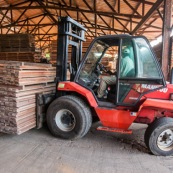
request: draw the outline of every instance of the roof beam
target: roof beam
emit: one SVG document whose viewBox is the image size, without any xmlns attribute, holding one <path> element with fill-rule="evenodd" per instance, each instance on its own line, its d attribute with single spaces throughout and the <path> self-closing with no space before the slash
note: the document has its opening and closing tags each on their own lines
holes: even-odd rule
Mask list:
<svg viewBox="0 0 173 173">
<path fill-rule="evenodd" d="M 48 15 L 50 18 L 54 23 L 58 23 L 57 19 L 56 19 L 51 15 L 49 11 L 46 7 L 46 5 L 41 1 L 43 0 L 38 0 L 37 2 L 43 9 Z"/>
<path fill-rule="evenodd" d="M 30 20 L 34 19 L 47 15 L 47 13 L 43 13 L 32 17 L 27 17 L 27 19 L 25 19 L 18 21 L 18 23 L 23 22 L 27 21 L 25 20 Z"/>
<path fill-rule="evenodd" d="M 18 23 L 22 23 L 26 21 L 26 20 L 30 21 L 29 20 L 35 19 L 41 17 L 45 15 L 47 15 L 47 13 L 42 13 L 44 14 L 40 14 L 32 17 L 27 17 L 27 19 L 23 19 L 23 20 L 18 21 Z M 118 21 L 119 20 L 123 21 L 127 21 L 128 23 L 129 19 L 125 18 L 118 17 L 112 16 L 105 16 L 110 18 L 113 19 L 114 19 Z M 133 21 L 132 19 L 132 23 L 138 24 L 140 22 Z M 52 17 L 53 16 L 55 15 L 51 13 Z M 104 15 L 103 14 L 103 16 L 104 16 Z M 5 17 L 5 16 L 4 15 L 4 17 Z M 78 21 L 79 21 L 79 20 L 78 19 Z"/>
<path fill-rule="evenodd" d="M 110 6 L 110 3 L 106 0 L 104 0 L 104 1 L 110 9 L 114 12 L 116 12 L 114 8 L 113 8 L 111 4 Z"/>
<path fill-rule="evenodd" d="M 53 27 L 53 24 L 47 31 L 45 34 L 46 35 L 43 35 L 41 39 L 43 39 L 49 32 Z"/>
<path fill-rule="evenodd" d="M 146 30 L 144 29 L 148 29 L 146 28 L 151 27 L 151 24 L 154 23 L 157 19 L 158 18 L 153 18 L 153 20 L 147 25 L 149 26 L 145 26 L 141 28 L 138 32 L 141 32 Z M 157 28 L 160 29 L 162 28 Z"/>
<path fill-rule="evenodd" d="M 86 20 L 87 20 L 90 25 L 93 25 L 90 23 L 90 21 L 85 14 L 83 12 L 80 13 L 85 17 Z M 88 30 L 87 33 L 89 35 L 89 31 L 93 36 L 94 37 L 95 36 L 94 34 L 93 31 L 90 30 L 89 28 Z M 62 1 L 67 6 L 66 2 L 63 0 Z M 86 24 L 85 23 L 83 23 L 86 28 Z M 76 5 L 77 8 L 79 7 Z M 66 13 L 68 13 L 67 10 Z M 89 6 L 90 7 L 90 6 Z M 78 13 L 78 12 L 77 12 Z M 79 15 L 79 14 L 78 15 Z"/>
<path fill-rule="evenodd" d="M 132 30 L 132 22 L 133 24 L 132 19 L 131 17 L 130 20 L 127 22 L 126 27 L 127 27 L 129 23 L 130 25 L 130 33 Z M 139 7 L 141 3 L 142 2 L 139 2 L 136 7 L 137 8 L 135 8 L 136 12 Z M 133 16 L 135 12 L 135 11 L 133 11 Z M 144 9 L 141 9 L 143 10 L 142 12 L 143 14 Z M 143 7 L 144 8 L 144 4 Z"/>
<path fill-rule="evenodd" d="M 44 15 L 42 19 L 39 19 L 41 20 L 37 23 L 39 24 L 27 24 L 27 22 L 26 24 L 27 20 L 26 21 L 25 20 L 23 24 L 14 24 L 16 25 L 12 24 L 7 25 L 3 26 L 0 26 L 0 30 L 1 29 L 9 27 L 15 27 L 13 26 L 20 27 L 35 27 L 31 30 L 31 34 L 37 27 L 43 27 L 50 26 L 54 25 L 52 26 L 57 26 L 57 24 L 53 23 L 54 24 L 50 23 L 45 23 L 41 24 L 40 22 L 42 21 L 44 17 Z M 113 31 L 117 32 L 116 31 L 120 32 L 124 32 L 124 30 L 117 29 L 112 27 L 111 29 L 111 27 L 107 27 L 102 25 L 96 25 L 99 27 L 96 29 L 107 30 Z M 82 21 L 82 24 L 86 24 L 85 26 L 88 28 L 95 28 L 95 23 Z M 88 24 L 92 26 L 87 26 Z"/>
<path fill-rule="evenodd" d="M 88 36 L 86 37 L 90 36 L 91 37 L 95 37 L 96 33 L 97 32 L 92 31 L 89 27 L 87 32 Z M 91 24 L 89 25 L 94 26 L 90 21 L 86 15 L 82 12 L 81 13 L 85 18 L 88 22 L 88 24 Z M 88 4 L 86 1 L 84 2 L 88 7 L 88 8 L 92 10 L 92 9 Z M 61 1 L 67 6 L 66 2 L 63 0 Z M 82 23 L 86 28 L 87 26 L 84 22 L 83 24 L 83 20 Z M 66 10 L 65 12 L 68 14 L 68 13 Z M 89 35 L 90 32 L 92 36 Z M 76 7 L 78 8 L 77 4 Z M 77 13 L 78 13 L 78 12 L 77 11 Z M 69 14 L 69 16 L 70 16 L 70 15 Z"/>
<path fill-rule="evenodd" d="M 90 10 L 93 10 L 87 2 L 88 1 L 84 0 L 83 1 Z"/>
<path fill-rule="evenodd" d="M 143 2 L 145 4 L 150 5 L 154 5 L 154 3 L 152 2 L 147 1 L 143 0 L 132 0 L 130 1 L 139 2 Z"/>
<path fill-rule="evenodd" d="M 17 6 L 25 4 L 29 2 L 31 2 L 31 0 L 26 0 L 23 2 L 17 3 L 12 6 Z M 7 2 L 7 1 L 6 0 L 6 2 Z M 32 0 L 32 2 L 33 2 L 33 1 Z M 9 3 L 8 2 L 8 4 L 9 4 Z"/>
<path fill-rule="evenodd" d="M 113 16 L 109 15 L 100 15 L 103 16 L 108 17 L 112 19 L 115 19 L 123 21 L 129 21 L 129 19 L 128 18 L 124 18 L 115 16 L 111 15 Z M 40 15 L 36 16 L 30 18 L 32 19 L 42 16 Z M 137 24 L 140 22 L 133 21 L 132 19 L 132 22 Z M 19 22 L 23 22 L 24 20 L 23 21 L 19 21 Z M 55 14 L 50 14 L 53 15 Z M 30 19 L 29 17 L 28 19 Z M 42 13 L 42 15 L 43 15 L 43 14 Z"/>
<path fill-rule="evenodd" d="M 153 14 L 160 6 L 163 2 L 163 0 L 157 0 L 157 1 L 151 8 L 148 12 L 139 23 L 134 29 L 131 33 L 133 36 L 143 25 L 143 23 L 144 25 Z"/>
<path fill-rule="evenodd" d="M 16 23 L 21 19 L 21 18 L 28 9 L 26 8 L 20 15 L 17 19 L 17 20 L 13 22 Z M 30 6 L 31 6 L 33 2 L 31 1 L 29 5 Z"/>
<path fill-rule="evenodd" d="M 39 21 L 37 25 L 34 24 L 33 26 L 35 27 L 29 32 L 32 33 L 37 27 L 38 26 L 39 26 L 41 22 L 42 22 L 45 17 L 44 15 Z M 28 26 L 29 26 L 29 24 L 25 25 Z M 30 24 L 30 26 L 31 26 L 31 25 Z"/>
<path fill-rule="evenodd" d="M 1 24 L 9 11 L 10 10 L 6 10 L 5 14 L 4 15 L 1 11 L 1 13 L 3 16 L 0 22 L 0 26 Z"/>
<path fill-rule="evenodd" d="M 89 31 L 93 36 L 94 38 L 97 32 L 95 31 L 94 33 L 91 29 L 90 31 L 90 27 L 89 29 L 86 25 L 87 24 L 83 23 L 85 27 L 87 27 L 88 29 L 87 35 L 88 33 L 89 35 Z M 85 18 L 91 26 L 94 26 L 94 24 L 92 24 L 86 15 L 82 12 L 81 13 Z M 83 2 L 88 6 L 88 8 L 92 10 L 92 9 L 86 1 Z M 61 1 L 66 5 L 67 5 L 65 1 L 63 0 Z M 68 14 L 68 13 L 66 10 L 65 12 Z M 77 8 L 79 7 L 77 6 L 76 6 Z M 78 12 L 77 11 L 77 13 L 78 13 Z M 69 16 L 70 16 L 70 15 L 69 14 Z M 103 32 L 103 31 L 102 30 L 102 32 Z"/>
<path fill-rule="evenodd" d="M 4 1 L 11 7 L 19 7 L 17 6 L 22 5 L 27 3 L 31 3 L 31 5 L 34 1 L 35 0 L 30 1 L 32 0 L 25 0 L 25 2 L 23 2 L 17 3 L 13 5 L 9 4 L 10 3 L 6 0 Z M 28 5 L 24 10 L 28 9 L 27 10 L 30 8 L 29 7 Z M 27 18 L 29 17 L 24 14 L 23 15 Z M 35 24 L 32 20 L 31 18 L 30 21 Z M 19 10 L 21 9 L 17 10 L 18 11 L 21 13 L 23 13 Z M 6 16 L 6 18 L 10 18 L 8 17 Z M 27 26 L 27 30 L 28 32 L 28 28 Z M 43 32 L 45 32 L 44 29 Z M 12 21 L 11 23 L 13 23 Z M 31 7 L 31 6 L 30 5 L 30 7 Z M 12 10 L 12 9 L 11 8 L 11 10 Z M 22 16 L 22 15 L 21 14 L 21 16 Z M 24 21 L 25 21 L 25 20 L 24 19 Z M 27 22 L 28 24 L 28 21 Z M 14 27 L 14 29 L 15 29 L 15 28 Z"/>
<path fill-rule="evenodd" d="M 163 16 L 160 10 L 158 8 L 157 11 L 159 15 L 163 22 Z"/>
<path fill-rule="evenodd" d="M 123 0 L 132 10 L 133 12 L 140 16 L 141 16 L 137 11 L 137 9 L 133 8 L 133 7 L 127 0 Z"/>
<path fill-rule="evenodd" d="M 95 14 L 105 15 L 109 15 L 122 16 L 127 17 L 140 18 L 143 16 L 139 15 L 133 15 L 120 13 L 114 12 L 110 12 L 96 11 L 88 9 L 79 9 L 81 8 L 76 9 L 76 7 L 72 7 L 64 5 L 59 5 L 55 6 L 51 5 L 44 5 L 44 10 L 45 9 L 49 10 L 47 9 L 61 10 L 74 11 L 83 12 Z M 9 10 L 11 9 L 16 10 L 29 9 L 42 9 L 43 7 L 41 6 L 29 6 L 31 7 L 25 6 L 9 6 L 7 7 L 0 7 L 0 10 Z"/>
<path fill-rule="evenodd" d="M 19 34 L 20 32 L 24 27 L 24 26 L 27 21 L 25 21 L 18 31 Z"/>
<path fill-rule="evenodd" d="M 117 18 L 113 16 L 111 17 L 116 20 L 121 26 L 123 26 L 124 29 L 128 32 L 130 32 L 124 24 Z M 115 13 L 116 13 L 115 9 L 113 8 L 107 0 L 104 0 L 104 1 L 111 10 Z M 101 18 L 100 14 L 99 17 Z M 108 28 L 110 28 L 109 25 Z M 102 18 L 102 20 L 103 20 L 103 19 Z"/>
</svg>

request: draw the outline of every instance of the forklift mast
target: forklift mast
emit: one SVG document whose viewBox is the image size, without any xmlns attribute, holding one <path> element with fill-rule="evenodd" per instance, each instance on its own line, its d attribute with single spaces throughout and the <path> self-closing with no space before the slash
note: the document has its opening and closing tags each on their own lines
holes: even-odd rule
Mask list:
<svg viewBox="0 0 173 173">
<path fill-rule="evenodd" d="M 58 45 L 57 50 L 58 54 L 57 55 L 56 74 L 56 82 L 65 81 L 67 80 L 67 71 L 69 68 L 70 74 L 70 81 L 73 81 L 74 78 L 77 70 L 82 58 L 82 42 L 86 40 L 85 39 L 84 37 L 86 29 L 80 24 L 74 20 L 69 17 L 59 17 L 58 20 Z M 69 47 L 71 44 L 71 55 L 69 55 Z"/>
</svg>

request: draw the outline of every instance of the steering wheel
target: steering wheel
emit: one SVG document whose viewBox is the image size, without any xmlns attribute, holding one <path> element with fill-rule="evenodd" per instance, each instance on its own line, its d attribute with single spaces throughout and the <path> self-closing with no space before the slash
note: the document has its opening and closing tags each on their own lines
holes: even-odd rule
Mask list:
<svg viewBox="0 0 173 173">
<path fill-rule="evenodd" d="M 106 74 L 108 71 L 108 70 L 103 64 L 99 63 L 98 64 L 98 65 L 101 71 L 104 71 Z"/>
</svg>

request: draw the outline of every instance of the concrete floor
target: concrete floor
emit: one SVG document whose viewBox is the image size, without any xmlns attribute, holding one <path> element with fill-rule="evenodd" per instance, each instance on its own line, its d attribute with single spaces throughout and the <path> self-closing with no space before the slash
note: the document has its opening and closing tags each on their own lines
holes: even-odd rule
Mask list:
<svg viewBox="0 0 173 173">
<path fill-rule="evenodd" d="M 173 173 L 173 157 L 163 157 L 151 155 L 144 144 L 143 137 L 146 126 L 142 125 L 133 125 L 134 132 L 132 135 L 128 135 L 104 132 L 95 130 L 95 127 L 99 124 L 94 124 L 89 133 L 82 139 L 75 141 L 71 141 L 54 138 L 49 132 L 47 128 L 45 127 L 39 130 L 34 129 L 19 136 L 3 134 L 0 134 L 0 173 Z"/>
</svg>

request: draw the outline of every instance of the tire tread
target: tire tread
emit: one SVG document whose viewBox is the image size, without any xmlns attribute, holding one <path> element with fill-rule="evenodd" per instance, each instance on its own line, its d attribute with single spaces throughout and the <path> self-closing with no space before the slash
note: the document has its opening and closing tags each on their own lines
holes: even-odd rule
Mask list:
<svg viewBox="0 0 173 173">
<path fill-rule="evenodd" d="M 169 152 L 165 152 L 161 150 L 159 151 L 156 147 L 154 143 L 151 144 L 151 137 L 153 133 L 156 133 L 156 129 L 157 130 L 166 126 L 167 125 L 172 125 L 173 128 L 173 118 L 163 117 L 158 119 L 157 119 L 149 125 L 145 132 L 144 139 L 146 145 L 150 151 L 151 152 L 156 155 L 161 155 L 166 156 L 171 155 L 173 154 L 173 150 L 172 150 Z"/>
<path fill-rule="evenodd" d="M 81 128 L 75 136 L 71 137 L 68 138 L 69 139 L 76 139 L 81 138 L 86 135 L 90 128 L 92 124 L 92 118 L 91 111 L 88 105 L 80 98 L 76 96 L 71 95 L 67 95 L 58 98 L 51 103 L 47 111 L 47 116 L 46 114 L 47 122 L 48 126 L 53 136 L 60 137 L 68 139 L 61 134 L 57 133 L 56 130 L 53 129 L 52 122 L 53 121 L 50 116 L 54 107 L 56 107 L 57 104 L 63 104 L 61 103 L 66 102 L 70 103 L 78 109 L 80 113 L 80 115 L 83 120 L 81 126 Z"/>
</svg>

